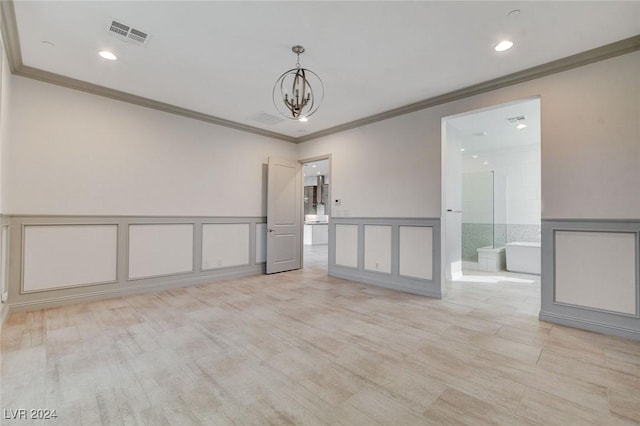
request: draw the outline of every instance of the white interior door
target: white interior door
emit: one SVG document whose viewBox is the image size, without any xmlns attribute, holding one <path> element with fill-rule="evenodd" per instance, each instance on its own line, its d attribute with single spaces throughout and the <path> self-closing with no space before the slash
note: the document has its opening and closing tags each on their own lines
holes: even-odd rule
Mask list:
<svg viewBox="0 0 640 426">
<path fill-rule="evenodd" d="M 302 169 L 299 163 L 275 158 L 269 158 L 267 192 L 267 251 L 266 272 L 269 274 L 301 268 L 301 222 L 302 214 L 301 209 L 302 183 L 300 174 Z"/>
</svg>

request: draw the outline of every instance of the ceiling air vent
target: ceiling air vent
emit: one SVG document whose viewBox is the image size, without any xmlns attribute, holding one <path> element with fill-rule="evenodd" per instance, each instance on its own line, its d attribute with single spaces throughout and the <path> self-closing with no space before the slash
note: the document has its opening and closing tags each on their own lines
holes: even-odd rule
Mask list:
<svg viewBox="0 0 640 426">
<path fill-rule="evenodd" d="M 272 125 L 279 123 L 283 121 L 285 119 L 265 112 L 261 112 L 249 117 L 252 120 L 263 124 Z"/>
<path fill-rule="evenodd" d="M 118 20 L 110 19 L 109 24 L 109 33 L 113 36 L 127 43 L 140 46 L 144 46 L 149 42 L 149 37 L 147 33 L 140 30 L 132 27 Z"/>
<path fill-rule="evenodd" d="M 521 115 L 518 116 L 515 116 L 506 118 L 506 120 L 510 122 L 511 123 L 513 123 L 525 120 L 527 116 Z"/>
</svg>

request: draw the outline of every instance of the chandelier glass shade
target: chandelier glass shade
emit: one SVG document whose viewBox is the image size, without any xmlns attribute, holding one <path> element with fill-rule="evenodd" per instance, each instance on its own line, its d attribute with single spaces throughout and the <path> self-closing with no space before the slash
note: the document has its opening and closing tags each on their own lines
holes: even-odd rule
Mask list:
<svg viewBox="0 0 640 426">
<path fill-rule="evenodd" d="M 299 55 L 306 50 L 301 46 L 293 46 L 292 50 L 298 57 L 296 67 L 285 72 L 277 79 L 273 89 L 273 101 L 276 108 L 280 114 L 289 119 L 296 120 L 300 120 L 308 117 L 315 113 L 319 107 L 324 97 L 324 86 L 318 75 L 309 69 L 302 68 L 299 62 Z"/>
</svg>

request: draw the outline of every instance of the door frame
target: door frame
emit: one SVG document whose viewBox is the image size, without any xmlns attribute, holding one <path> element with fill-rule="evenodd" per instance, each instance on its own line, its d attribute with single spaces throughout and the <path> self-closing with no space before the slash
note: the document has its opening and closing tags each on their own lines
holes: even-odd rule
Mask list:
<svg viewBox="0 0 640 426">
<path fill-rule="evenodd" d="M 328 173 L 330 180 L 328 195 L 329 203 L 328 208 L 325 212 L 329 217 L 329 222 L 332 215 L 332 210 L 333 200 L 331 196 L 333 187 L 332 178 L 333 180 L 332 163 L 332 154 L 325 154 L 309 157 L 297 160 L 301 165 L 303 172 L 301 175 L 302 182 L 301 187 L 302 194 L 301 195 L 301 209 L 302 213 L 301 228 L 300 230 L 301 234 L 300 248 L 301 256 L 301 269 L 304 269 L 304 196 L 304 164 L 307 163 L 323 160 L 329 160 Z M 329 233 L 329 238 L 328 245 L 331 245 L 331 233 Z"/>
<path fill-rule="evenodd" d="M 540 110 L 540 122 L 539 124 L 541 133 L 540 140 L 540 145 L 542 145 L 542 115 L 541 106 L 542 100 L 540 95 L 534 95 L 497 103 L 446 116 L 441 118 L 441 220 L 441 281 L 444 289 L 446 282 L 446 269 L 448 260 L 447 251 L 447 228 L 446 224 L 447 202 L 446 195 L 448 182 L 447 173 L 447 156 L 453 154 L 449 148 L 448 140 L 446 132 L 446 125 L 448 120 L 488 111 L 510 105 L 516 105 L 520 103 L 538 99 Z M 542 178 L 542 157 L 540 160 L 541 166 L 540 174 Z M 459 151 L 455 155 L 461 155 Z"/>
</svg>

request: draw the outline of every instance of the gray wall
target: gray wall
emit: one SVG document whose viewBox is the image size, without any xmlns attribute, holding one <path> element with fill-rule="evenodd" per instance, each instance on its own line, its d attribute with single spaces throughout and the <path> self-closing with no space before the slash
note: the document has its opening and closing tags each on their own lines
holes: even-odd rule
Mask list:
<svg viewBox="0 0 640 426">
<path fill-rule="evenodd" d="M 342 198 L 342 208 L 334 210 L 334 214 L 341 217 L 358 216 L 387 218 L 400 217 L 442 217 L 441 168 L 441 122 L 444 117 L 527 98 L 540 96 L 542 136 L 541 140 L 542 220 L 571 220 L 594 219 L 607 223 L 640 218 L 640 197 L 634 196 L 640 186 L 640 92 L 640 51 L 628 54 L 408 114 L 304 143 L 299 146 L 299 157 L 311 157 L 333 153 L 332 173 L 334 198 Z M 568 315 L 574 325 L 611 333 L 616 321 L 609 321 L 607 327 L 596 321 L 589 321 L 591 308 L 575 306 Z M 554 275 L 543 272 L 542 281 L 543 292 L 553 292 L 556 286 Z M 640 326 L 637 322 L 626 323 L 617 331 L 628 336 L 636 336 Z M 555 256 L 553 247 L 542 233 L 543 256 Z M 596 294 L 596 290 L 585 284 L 584 292 Z M 378 179 L 382 184 L 370 189 L 372 179 Z M 603 270 L 610 270 L 606 264 L 599 264 Z M 612 313 L 612 318 L 623 318 L 620 314 Z M 543 268 L 548 268 L 549 263 L 543 263 Z M 558 318 L 545 315 L 546 319 Z"/>
</svg>

